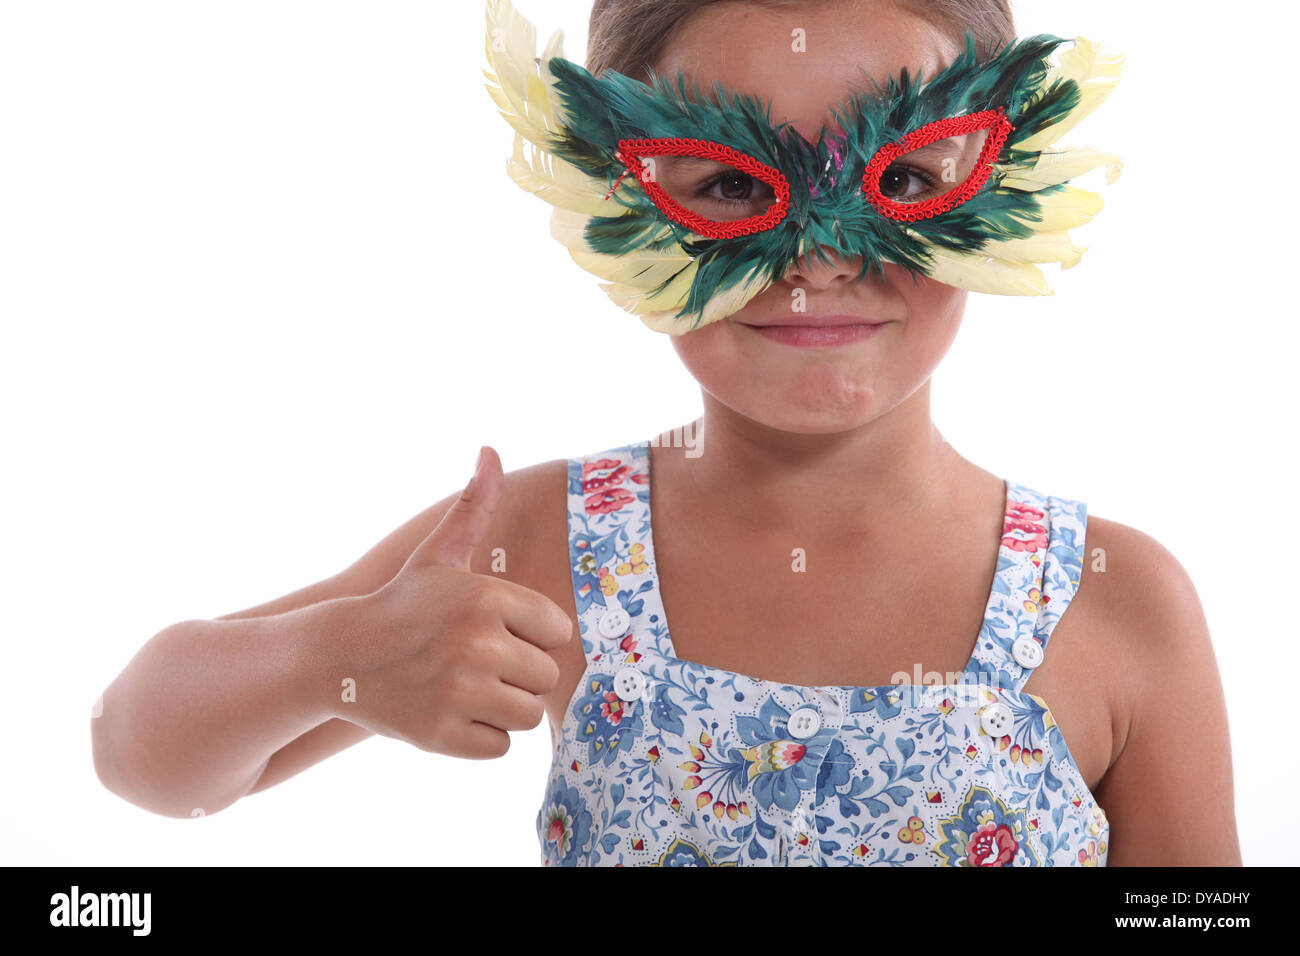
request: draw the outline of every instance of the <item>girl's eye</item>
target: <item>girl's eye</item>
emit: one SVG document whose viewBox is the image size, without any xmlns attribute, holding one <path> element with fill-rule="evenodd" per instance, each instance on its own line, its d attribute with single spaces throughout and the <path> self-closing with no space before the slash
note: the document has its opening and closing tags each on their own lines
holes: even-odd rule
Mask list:
<svg viewBox="0 0 1300 956">
<path fill-rule="evenodd" d="M 737 203 L 742 205 L 755 207 L 755 212 L 745 212 L 748 215 L 764 212 L 776 198 L 771 186 L 743 173 L 728 171 L 718 174 L 705 182 L 699 190 L 699 196 L 728 204 Z"/>
<path fill-rule="evenodd" d="M 880 195 L 895 202 L 920 203 L 946 194 L 958 188 L 974 174 L 986 132 L 980 130 L 973 133 L 942 138 L 926 145 L 903 153 L 891 161 L 880 174 L 878 185 Z"/>
<path fill-rule="evenodd" d="M 936 184 L 932 177 L 920 170 L 903 164 L 893 164 L 886 169 L 880 178 L 879 187 L 881 194 L 895 202 L 915 202 L 937 195 Z"/>
<path fill-rule="evenodd" d="M 989 180 L 1008 133 L 1013 127 L 1000 108 L 946 118 L 921 126 L 880 148 L 867 164 L 862 176 L 862 191 L 875 208 L 887 218 L 899 221 L 916 221 L 942 214 L 968 200 L 981 190 Z"/>
<path fill-rule="evenodd" d="M 778 200 L 772 185 L 755 176 L 722 162 L 710 158 L 661 154 L 641 157 L 643 183 L 652 180 L 673 200 L 684 209 L 712 222 L 727 222 L 762 216 L 770 210 Z"/>
<path fill-rule="evenodd" d="M 790 206 L 790 185 L 780 170 L 728 144 L 686 137 L 620 139 L 614 155 L 627 169 L 611 186 L 612 195 L 625 175 L 633 174 L 640 183 L 644 193 L 667 218 L 703 237 L 729 239 L 771 229 L 783 220 Z"/>
</svg>

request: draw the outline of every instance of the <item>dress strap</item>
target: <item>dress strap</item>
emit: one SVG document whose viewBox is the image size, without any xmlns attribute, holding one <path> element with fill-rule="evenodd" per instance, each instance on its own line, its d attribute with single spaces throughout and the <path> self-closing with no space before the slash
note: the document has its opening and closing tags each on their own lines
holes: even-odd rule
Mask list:
<svg viewBox="0 0 1300 956">
<path fill-rule="evenodd" d="M 657 601 L 646 602 L 645 593 L 654 589 L 654 580 L 650 565 L 652 550 L 650 538 L 648 448 L 645 442 L 620 446 L 569 460 L 567 505 L 569 526 L 569 551 L 580 638 L 588 662 L 609 656 L 629 665 L 639 661 L 648 643 L 653 645 L 664 628 Z"/>
<path fill-rule="evenodd" d="M 975 678 L 1018 693 L 1042 661 L 1053 630 L 1077 591 L 1081 574 L 1086 528 L 1086 505 L 1080 501 L 1045 495 L 1023 485 L 1008 481 L 1006 514 L 993 590 L 970 669 L 978 672 Z"/>
</svg>

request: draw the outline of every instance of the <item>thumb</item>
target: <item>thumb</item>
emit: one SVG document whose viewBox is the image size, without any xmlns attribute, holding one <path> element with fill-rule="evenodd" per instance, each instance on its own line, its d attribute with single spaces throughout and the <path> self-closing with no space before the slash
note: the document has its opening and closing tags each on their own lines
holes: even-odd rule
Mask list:
<svg viewBox="0 0 1300 956">
<path fill-rule="evenodd" d="M 489 446 L 481 446 L 474 475 L 440 522 L 412 554 L 408 563 L 423 565 L 433 564 L 456 567 L 468 571 L 472 554 L 489 527 L 504 489 L 504 479 L 498 454 Z"/>
</svg>

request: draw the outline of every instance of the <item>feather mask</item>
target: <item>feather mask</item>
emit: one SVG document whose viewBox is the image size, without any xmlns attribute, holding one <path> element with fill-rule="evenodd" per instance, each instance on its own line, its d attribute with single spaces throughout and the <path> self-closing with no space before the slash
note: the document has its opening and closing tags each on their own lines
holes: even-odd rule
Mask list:
<svg viewBox="0 0 1300 956">
<path fill-rule="evenodd" d="M 674 81 L 651 72 L 648 84 L 608 69 L 599 78 L 563 56 L 560 30 L 537 55 L 535 28 L 506 0 L 487 0 L 487 90 L 516 133 L 507 171 L 516 183 L 554 206 L 550 229 L 579 265 L 596 276 L 613 301 L 655 330 L 678 335 L 733 315 L 805 256 L 861 259 L 859 281 L 887 260 L 918 276 L 977 292 L 1012 295 L 1052 294 L 1038 265 L 1074 266 L 1085 249 L 1073 244 L 1068 231 L 1090 220 L 1103 205 L 1098 194 L 1069 184 L 1070 179 L 1102 165 L 1113 184 L 1123 165 L 1116 156 L 1084 148 L 1059 148 L 1054 144 L 1106 98 L 1118 81 L 1124 60 L 1088 40 L 1039 35 L 1018 39 L 980 62 L 971 32 L 955 61 L 925 82 L 903 70 L 873 91 L 855 93 L 831 110 L 837 126 L 810 143 L 788 123 L 773 124 L 770 103 L 716 84 L 706 96 L 680 72 Z"/>
</svg>

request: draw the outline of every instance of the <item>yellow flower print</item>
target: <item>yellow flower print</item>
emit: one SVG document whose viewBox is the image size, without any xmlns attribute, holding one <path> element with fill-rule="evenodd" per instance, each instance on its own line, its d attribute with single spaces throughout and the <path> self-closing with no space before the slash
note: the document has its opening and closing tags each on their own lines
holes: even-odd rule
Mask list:
<svg viewBox="0 0 1300 956">
<path fill-rule="evenodd" d="M 1026 766 L 1031 766 L 1031 761 L 1035 761 L 1041 765 L 1044 759 L 1042 748 L 1036 748 L 1022 747 L 1018 744 L 1013 744 L 1009 751 L 1009 759 L 1012 764 L 1018 763 L 1022 763 Z"/>
<path fill-rule="evenodd" d="M 607 596 L 614 596 L 618 591 L 618 585 L 616 580 L 609 572 L 608 567 L 603 567 L 599 569 L 599 579 L 602 592 Z"/>
<path fill-rule="evenodd" d="M 1047 606 L 1051 599 L 1037 588 L 1031 588 L 1028 593 L 1028 598 L 1024 603 L 1025 609 L 1031 613 L 1037 614 L 1040 609 Z"/>
<path fill-rule="evenodd" d="M 631 574 L 642 574 L 650 569 L 644 554 L 644 544 L 639 542 L 630 545 L 628 559 L 617 565 L 614 572 L 621 576 Z"/>
<path fill-rule="evenodd" d="M 1103 809 L 1094 803 L 1092 809 L 1093 819 L 1089 825 L 1088 830 L 1093 837 L 1099 837 L 1108 827 L 1108 822 Z M 1102 841 L 1103 853 L 1104 851 L 1105 841 Z"/>
<path fill-rule="evenodd" d="M 1086 846 L 1079 849 L 1077 854 L 1077 858 L 1080 865 L 1095 867 L 1099 865 L 1099 860 L 1100 854 L 1106 853 L 1106 845 L 1105 841 L 1099 841 L 1089 840 Z"/>
<path fill-rule="evenodd" d="M 926 836 L 922 819 L 918 816 L 911 816 L 907 822 L 907 826 L 899 830 L 898 837 L 901 841 L 907 843 L 924 844 L 926 841 Z"/>
<path fill-rule="evenodd" d="M 645 549 L 643 544 L 638 542 L 632 545 L 629 550 L 632 573 L 637 574 L 645 573 L 650 568 L 644 554 Z"/>
</svg>

